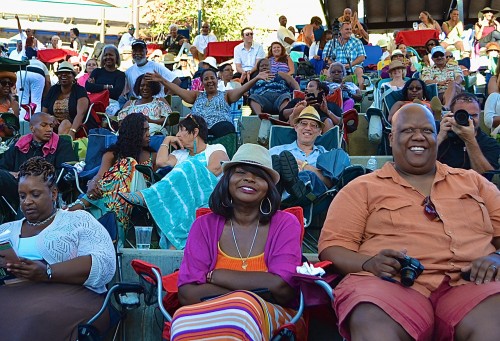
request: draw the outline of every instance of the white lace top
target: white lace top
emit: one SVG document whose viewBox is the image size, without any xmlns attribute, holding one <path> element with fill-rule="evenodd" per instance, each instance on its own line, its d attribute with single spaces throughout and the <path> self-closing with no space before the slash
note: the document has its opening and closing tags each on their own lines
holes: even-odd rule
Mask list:
<svg viewBox="0 0 500 341">
<path fill-rule="evenodd" d="M 53 222 L 36 236 L 36 246 L 39 252 L 47 263 L 52 264 L 69 260 L 81 256 L 90 255 L 92 259 L 92 263 L 89 276 L 83 285 L 97 293 L 102 293 L 106 291 L 105 285 L 111 281 L 115 273 L 116 265 L 116 257 L 114 247 L 108 233 L 102 225 L 91 215 L 87 212 L 79 210 L 71 212 L 59 210 Z M 24 219 L 0 225 L 0 233 L 8 229 L 11 229 L 11 239 L 14 249 L 18 250 L 21 228 Z"/>
</svg>

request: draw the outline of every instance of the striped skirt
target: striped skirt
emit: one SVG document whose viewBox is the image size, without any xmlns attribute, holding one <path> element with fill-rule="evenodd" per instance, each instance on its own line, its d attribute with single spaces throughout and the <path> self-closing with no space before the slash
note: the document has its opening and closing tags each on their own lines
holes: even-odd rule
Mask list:
<svg viewBox="0 0 500 341">
<path fill-rule="evenodd" d="M 288 323 L 293 318 L 295 311 L 289 308 L 284 308 L 278 305 L 269 303 L 256 294 L 246 291 L 235 291 L 211 300 L 180 308 L 175 314 L 172 322 L 171 341 L 192 340 L 251 340 L 255 341 L 268 340 L 272 337 L 274 332 L 281 326 Z M 297 324 L 298 340 L 305 340 L 307 331 L 303 318 Z"/>
</svg>

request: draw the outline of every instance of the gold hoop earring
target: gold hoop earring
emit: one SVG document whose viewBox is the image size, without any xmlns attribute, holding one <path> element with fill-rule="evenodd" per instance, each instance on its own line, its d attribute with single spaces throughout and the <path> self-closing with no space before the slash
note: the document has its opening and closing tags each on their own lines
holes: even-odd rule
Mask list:
<svg viewBox="0 0 500 341">
<path fill-rule="evenodd" d="M 264 201 L 264 199 L 261 201 L 259 209 L 261 214 L 265 215 L 269 215 L 271 213 L 272 209 L 272 204 L 269 198 L 270 197 L 266 197 L 267 200 L 269 205 L 269 210 L 268 212 L 264 212 L 262 208 L 262 204 Z"/>
</svg>

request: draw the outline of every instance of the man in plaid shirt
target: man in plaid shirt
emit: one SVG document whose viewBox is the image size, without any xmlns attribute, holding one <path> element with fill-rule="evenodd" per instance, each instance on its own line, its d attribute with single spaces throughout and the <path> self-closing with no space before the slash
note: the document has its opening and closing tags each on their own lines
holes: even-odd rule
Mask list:
<svg viewBox="0 0 500 341">
<path fill-rule="evenodd" d="M 343 22 L 341 24 L 339 36 L 327 42 L 324 49 L 323 58 L 327 64 L 331 64 L 334 61 L 341 62 L 349 73 L 353 73 L 356 75 L 359 88 L 364 90 L 363 77 L 363 66 L 362 64 L 366 57 L 366 53 L 362 42 L 357 38 L 352 35 L 352 26 L 350 22 Z"/>
</svg>

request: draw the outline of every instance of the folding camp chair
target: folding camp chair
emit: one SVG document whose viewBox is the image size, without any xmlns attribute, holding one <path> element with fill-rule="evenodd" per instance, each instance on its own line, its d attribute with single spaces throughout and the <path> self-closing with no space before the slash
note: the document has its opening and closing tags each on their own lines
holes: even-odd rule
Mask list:
<svg viewBox="0 0 500 341">
<path fill-rule="evenodd" d="M 100 310 L 90 319 L 83 324 L 78 326 L 78 341 L 110 340 L 109 336 L 113 335 L 112 340 L 116 340 L 119 333 L 121 340 L 125 340 L 125 319 L 127 312 L 140 306 L 140 295 L 144 293 L 144 287 L 138 283 L 124 283 L 122 277 L 122 264 L 121 253 L 117 251 L 117 241 L 118 235 L 116 218 L 115 213 L 109 212 L 102 216 L 99 221 L 106 229 L 110 235 L 114 245 L 117 259 L 117 264 L 116 283 L 110 287 L 107 293 L 103 304 Z M 92 325 L 105 313 L 110 315 L 110 325 L 107 331 L 103 335 Z"/>
<path fill-rule="evenodd" d="M 131 266 L 138 275 L 141 283 L 145 289 L 144 301 L 146 305 L 158 304 L 158 307 L 162 314 L 164 319 L 163 330 L 163 340 L 170 340 L 170 332 L 172 317 L 176 309 L 180 307 L 177 298 L 177 272 L 162 277 L 159 267 L 141 260 L 136 259 L 131 261 Z M 294 331 L 294 326 L 302 316 L 304 309 L 304 298 L 302 292 L 300 292 L 299 299 L 299 308 L 289 324 L 281 327 L 270 340 L 277 341 L 286 338 L 293 341 Z M 303 229 L 303 216 L 301 207 L 293 207 L 285 210 L 286 211 L 296 216 Z M 207 208 L 202 208 L 197 210 L 197 218 L 212 211 Z M 164 298 L 163 291 L 167 292 Z"/>
</svg>

